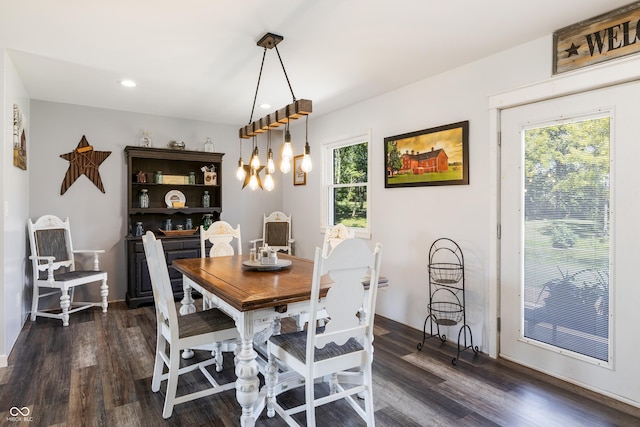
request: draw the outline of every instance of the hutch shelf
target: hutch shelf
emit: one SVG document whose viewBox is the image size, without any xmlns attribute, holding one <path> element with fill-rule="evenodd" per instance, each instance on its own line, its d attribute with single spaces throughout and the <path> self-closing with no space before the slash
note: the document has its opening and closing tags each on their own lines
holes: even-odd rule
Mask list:
<svg viewBox="0 0 640 427">
<path fill-rule="evenodd" d="M 203 223 L 206 214 L 212 221 L 219 220 L 222 209 L 222 153 L 127 146 L 124 151 L 127 164 L 127 209 L 128 233 L 125 237 L 127 257 L 128 283 L 126 301 L 130 308 L 135 308 L 141 304 L 153 302 L 153 294 L 141 237 L 142 231 L 151 230 L 162 239 L 168 265 L 175 259 L 200 257 L 200 245 L 199 234 L 196 230 Z M 182 276 L 170 266 L 169 271 L 175 296 L 182 298 Z M 205 185 L 205 175 L 201 168 L 213 165 L 217 174 L 215 185 L 210 174 Z M 209 206 L 203 206 L 203 195 L 205 191 L 209 193 Z M 180 202 L 184 201 L 184 206 L 176 207 L 167 205 L 173 200 Z M 148 208 L 141 199 L 142 189 L 148 196 Z M 167 219 L 171 221 L 172 231 L 167 234 Z M 182 231 L 176 230 L 181 225 Z M 162 178 L 157 177 L 161 171 Z"/>
<path fill-rule="evenodd" d="M 461 324 L 458 334 L 458 342 L 457 355 L 452 359 L 452 363 L 456 364 L 461 352 L 467 349 L 471 349 L 476 357 L 480 353 L 477 346 L 473 347 L 473 340 L 471 328 L 466 322 L 464 260 L 463 254 L 459 246 L 453 240 L 446 238 L 440 238 L 433 243 L 429 251 L 429 262 L 428 266 L 429 278 L 429 293 L 428 314 L 423 325 L 423 341 L 417 345 L 418 350 L 422 349 L 426 339 L 437 336 L 442 342 L 446 342 L 446 336 L 440 332 L 440 326 L 453 326 Z M 427 333 L 427 322 L 430 326 L 430 334 Z"/>
</svg>

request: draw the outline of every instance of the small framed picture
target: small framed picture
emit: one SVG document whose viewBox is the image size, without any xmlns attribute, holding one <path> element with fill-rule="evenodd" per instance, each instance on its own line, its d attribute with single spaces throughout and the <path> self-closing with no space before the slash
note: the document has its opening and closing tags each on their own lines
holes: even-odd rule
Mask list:
<svg viewBox="0 0 640 427">
<path fill-rule="evenodd" d="M 303 157 L 303 155 L 294 156 L 293 166 L 294 171 L 293 175 L 294 185 L 306 185 L 306 174 L 301 168 Z"/>
</svg>

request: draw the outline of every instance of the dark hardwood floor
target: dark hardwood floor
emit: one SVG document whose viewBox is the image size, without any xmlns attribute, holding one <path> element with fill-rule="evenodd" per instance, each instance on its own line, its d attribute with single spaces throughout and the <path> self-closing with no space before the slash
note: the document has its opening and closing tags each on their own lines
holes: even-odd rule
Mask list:
<svg viewBox="0 0 640 427">
<path fill-rule="evenodd" d="M 27 321 L 9 358 L 9 367 L 0 369 L 0 424 L 8 426 L 151 426 L 159 425 L 192 426 L 239 426 L 239 406 L 236 402 L 234 390 L 176 406 L 172 417 L 165 421 L 161 416 L 164 398 L 164 383 L 159 393 L 150 392 L 155 340 L 155 313 L 152 305 L 128 311 L 124 303 L 112 303 L 106 316 L 96 309 L 72 315 L 69 327 L 63 328 L 60 321 L 40 318 L 35 322 Z M 640 410 L 503 360 L 494 360 L 482 354 L 475 360 L 471 351 L 463 352 L 457 366 L 450 364 L 456 348 L 450 343 L 441 346 L 438 339 L 429 339 L 421 352 L 415 347 L 422 337 L 422 332 L 377 316 L 374 364 L 374 394 L 377 426 L 640 426 Z M 338 402 L 317 409 L 319 426 L 360 426 L 364 424 L 346 404 Z M 227 354 L 223 372 L 214 375 L 222 382 L 234 380 L 233 355 Z M 197 372 L 180 381 L 179 391 L 201 387 L 204 380 Z M 294 403 L 304 401 L 303 387 L 281 394 L 279 400 Z M 11 407 L 29 408 L 29 421 L 17 421 L 11 414 Z M 283 420 L 276 418 L 268 419 L 264 411 L 256 425 L 283 426 Z"/>
</svg>

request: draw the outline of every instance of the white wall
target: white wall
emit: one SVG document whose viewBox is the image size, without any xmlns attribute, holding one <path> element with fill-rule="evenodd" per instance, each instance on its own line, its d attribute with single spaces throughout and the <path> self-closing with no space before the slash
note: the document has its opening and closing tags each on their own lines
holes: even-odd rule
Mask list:
<svg viewBox="0 0 640 427">
<path fill-rule="evenodd" d="M 25 126 L 28 143 L 27 148 L 27 161 L 29 162 L 31 154 L 29 125 L 30 121 L 29 97 L 11 60 L 5 50 L 0 50 L 0 74 L 4 80 L 0 86 L 1 103 L 0 108 L 2 131 L 0 138 L 2 145 L 0 160 L 2 173 L 0 177 L 0 191 L 3 213 L 0 217 L 0 231 L 2 238 L 2 245 L 0 245 L 0 275 L 3 279 L 0 288 L 2 309 L 0 313 L 0 366 L 6 366 L 6 358 L 18 336 L 26 316 L 29 293 L 25 287 L 26 229 L 25 220 L 28 210 L 28 200 L 25 196 L 28 192 L 30 164 L 26 171 L 13 166 L 13 104 L 18 105 L 26 120 Z"/>
<path fill-rule="evenodd" d="M 382 274 L 390 278 L 390 286 L 379 294 L 376 313 L 422 330 L 428 300 L 427 263 L 429 247 L 437 237 L 450 237 L 460 245 L 464 254 L 467 292 L 467 320 L 473 331 L 474 343 L 485 351 L 488 344 L 488 301 L 490 289 L 490 247 L 497 226 L 490 213 L 497 200 L 490 196 L 492 182 L 497 175 L 489 167 L 496 148 L 490 146 L 488 97 L 497 92 L 547 78 L 551 75 L 551 36 L 523 45 L 330 114 L 309 120 L 310 140 L 315 160 L 319 159 L 322 145 L 371 130 L 373 149 L 372 169 L 370 173 L 372 201 L 370 212 L 372 224 L 372 242 L 383 243 Z M 470 184 L 466 186 L 444 186 L 384 189 L 384 137 L 456 122 L 470 120 Z M 322 176 L 318 167 L 307 176 L 307 185 L 293 188 L 284 194 L 284 210 L 293 212 L 295 236 L 300 256 L 312 257 L 314 247 L 322 244 L 321 218 Z M 446 335 L 456 339 L 459 326 L 443 330 Z M 299 142 L 294 151 L 298 154 L 303 150 Z M 300 135 L 294 135 L 294 140 L 300 141 Z M 305 228 L 300 223 L 314 225 Z"/>
<path fill-rule="evenodd" d="M 31 111 L 31 136 L 29 201 L 30 205 L 28 216 L 34 219 L 47 213 L 70 218 L 74 249 L 105 249 L 106 253 L 101 259 L 101 267 L 109 273 L 109 301 L 124 300 L 126 291 L 126 258 L 124 237 L 127 233 L 126 198 L 126 162 L 123 149 L 126 145 L 136 145 L 142 129 L 150 130 L 154 147 L 166 147 L 170 140 L 184 140 L 188 149 L 202 150 L 206 136 L 213 138 L 216 151 L 224 153 L 222 177 L 223 187 L 223 206 L 222 219 L 234 224 L 241 223 L 244 243 L 248 251 L 248 240 L 261 236 L 262 228 L 261 216 L 264 210 L 280 208 L 282 189 L 277 189 L 271 194 L 252 193 L 248 188 L 243 191 L 235 176 L 239 150 L 237 127 L 233 126 L 64 104 L 33 100 Z M 105 191 L 104 195 L 86 176 L 82 176 L 61 196 L 60 187 L 70 162 L 59 157 L 75 149 L 84 134 L 95 150 L 112 152 L 99 168 Z M 243 148 L 245 160 L 250 152 L 250 143 L 244 143 Z M 49 303 L 55 306 L 59 303 L 55 298 Z M 98 288 L 91 296 L 98 298 Z M 20 220 L 26 222 L 27 214 Z"/>
</svg>

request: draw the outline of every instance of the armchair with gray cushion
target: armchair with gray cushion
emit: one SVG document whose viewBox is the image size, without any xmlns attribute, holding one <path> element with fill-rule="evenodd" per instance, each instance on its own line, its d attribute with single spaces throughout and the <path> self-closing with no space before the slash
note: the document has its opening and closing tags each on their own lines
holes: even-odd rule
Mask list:
<svg viewBox="0 0 640 427">
<path fill-rule="evenodd" d="M 29 218 L 28 224 L 31 252 L 30 260 L 32 261 L 33 275 L 33 288 L 31 320 L 35 321 L 37 316 L 61 319 L 64 327 L 69 325 L 69 314 L 95 306 L 101 307 L 103 313 L 107 313 L 108 297 L 107 272 L 99 269 L 99 255 L 105 250 L 74 250 L 72 244 L 69 221 L 67 217 L 64 221 L 54 215 L 43 215 L 34 222 Z M 93 285 L 100 287 L 101 302 L 74 302 L 74 291 L 76 286 Z M 39 308 L 39 299 L 54 294 L 60 294 L 60 304 L 61 312 L 57 313 Z M 76 268 L 75 254 L 91 255 L 93 259 L 93 270 L 87 270 Z"/>
<path fill-rule="evenodd" d="M 291 238 L 291 215 L 286 216 L 283 212 L 275 211 L 268 215 L 264 215 L 263 222 L 263 237 L 258 239 L 251 240 L 250 242 L 255 250 L 258 248 L 258 242 L 262 244 L 259 246 L 267 245 L 273 249 L 280 252 L 284 252 L 293 256 L 293 245 L 295 240 Z"/>
</svg>

